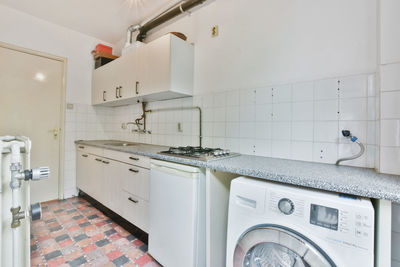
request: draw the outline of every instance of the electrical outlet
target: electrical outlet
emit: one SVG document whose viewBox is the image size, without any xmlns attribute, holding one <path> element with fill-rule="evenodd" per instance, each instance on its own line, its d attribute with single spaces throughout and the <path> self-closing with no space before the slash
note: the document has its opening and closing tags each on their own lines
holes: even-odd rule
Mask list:
<svg viewBox="0 0 400 267">
<path fill-rule="evenodd" d="M 218 25 L 216 25 L 212 27 L 211 30 L 211 36 L 214 37 L 218 36 L 219 32 Z"/>
</svg>

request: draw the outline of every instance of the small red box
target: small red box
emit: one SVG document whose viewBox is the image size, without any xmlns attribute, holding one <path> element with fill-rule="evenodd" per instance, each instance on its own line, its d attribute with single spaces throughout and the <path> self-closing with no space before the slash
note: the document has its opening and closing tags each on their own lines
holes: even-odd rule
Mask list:
<svg viewBox="0 0 400 267">
<path fill-rule="evenodd" d="M 112 55 L 112 47 L 101 44 L 97 44 L 95 49 L 97 53 L 98 52 L 102 52 Z"/>
</svg>

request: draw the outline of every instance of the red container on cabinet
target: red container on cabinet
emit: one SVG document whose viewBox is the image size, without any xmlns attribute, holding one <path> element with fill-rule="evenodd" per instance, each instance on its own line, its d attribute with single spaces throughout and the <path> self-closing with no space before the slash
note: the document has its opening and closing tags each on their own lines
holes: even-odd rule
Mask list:
<svg viewBox="0 0 400 267">
<path fill-rule="evenodd" d="M 102 52 L 112 55 L 112 47 L 101 44 L 97 44 L 95 49 L 97 53 L 98 52 Z"/>
</svg>

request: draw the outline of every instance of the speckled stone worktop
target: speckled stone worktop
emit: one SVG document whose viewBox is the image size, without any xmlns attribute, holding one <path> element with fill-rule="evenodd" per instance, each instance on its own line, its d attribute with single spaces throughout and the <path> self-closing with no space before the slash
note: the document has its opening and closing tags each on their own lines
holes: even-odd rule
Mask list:
<svg viewBox="0 0 400 267">
<path fill-rule="evenodd" d="M 257 156 L 243 155 L 226 159 L 222 159 L 206 162 L 193 159 L 187 159 L 176 157 L 157 154 L 158 152 L 168 149 L 164 146 L 160 146 L 144 144 L 139 144 L 129 147 L 105 145 L 105 143 L 113 142 L 109 140 L 80 141 L 74 143 L 85 145 L 98 147 L 130 153 L 173 162 L 196 166 L 226 172 L 268 180 L 314 188 L 330 191 L 351 194 L 366 197 L 389 200 L 395 202 L 400 203 L 400 176 L 381 174 L 372 169 L 342 166 L 335 165 L 301 161 L 281 159 Z"/>
</svg>

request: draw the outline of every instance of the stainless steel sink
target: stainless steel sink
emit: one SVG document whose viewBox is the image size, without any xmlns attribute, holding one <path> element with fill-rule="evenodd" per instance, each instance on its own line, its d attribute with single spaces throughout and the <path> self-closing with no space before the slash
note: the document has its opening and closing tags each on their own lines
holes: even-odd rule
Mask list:
<svg viewBox="0 0 400 267">
<path fill-rule="evenodd" d="M 116 146 L 121 146 L 126 147 L 130 146 L 134 146 L 138 145 L 136 143 L 124 142 L 108 142 L 110 143 L 106 143 L 103 145 Z"/>
</svg>

